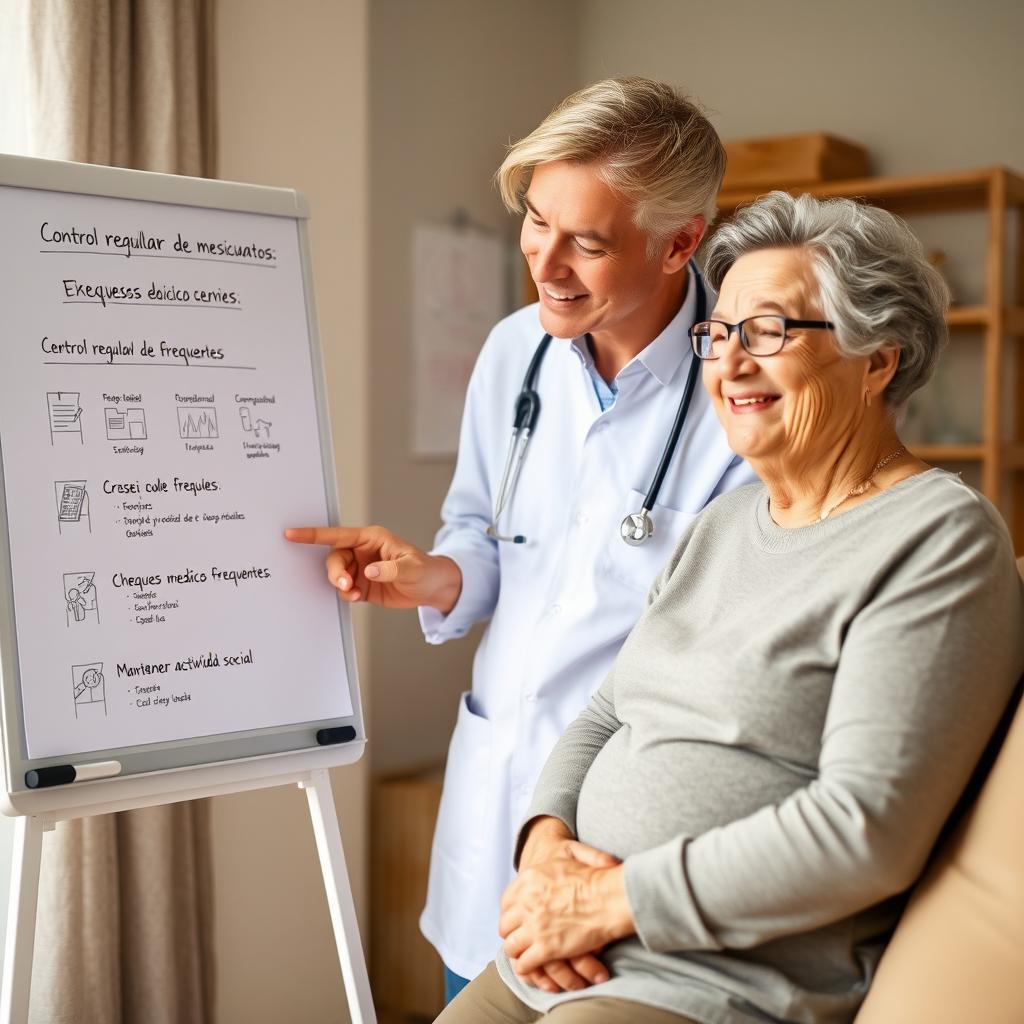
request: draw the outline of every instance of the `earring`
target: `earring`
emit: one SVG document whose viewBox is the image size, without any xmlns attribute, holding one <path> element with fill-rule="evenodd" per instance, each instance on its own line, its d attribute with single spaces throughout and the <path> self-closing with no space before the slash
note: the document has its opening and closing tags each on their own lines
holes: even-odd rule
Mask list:
<svg viewBox="0 0 1024 1024">
<path fill-rule="evenodd" d="M 864 402 L 866 407 L 870 407 L 872 399 L 871 396 L 870 389 L 866 387 L 864 393 Z"/>
</svg>

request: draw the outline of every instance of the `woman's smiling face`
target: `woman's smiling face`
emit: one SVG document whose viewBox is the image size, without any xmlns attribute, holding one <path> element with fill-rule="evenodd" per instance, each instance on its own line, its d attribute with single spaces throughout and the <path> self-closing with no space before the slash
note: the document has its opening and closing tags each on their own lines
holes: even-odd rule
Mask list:
<svg viewBox="0 0 1024 1024">
<path fill-rule="evenodd" d="M 783 350 L 772 356 L 753 356 L 741 347 L 737 331 L 732 333 L 719 358 L 703 363 L 703 380 L 733 450 L 748 460 L 771 459 L 797 467 L 814 463 L 850 438 L 863 414 L 868 357 L 852 358 L 841 354 L 829 329 L 789 328 Z M 819 288 L 809 252 L 801 247 L 754 251 L 739 258 L 725 276 L 712 318 L 734 324 L 753 315 L 772 314 L 797 319 L 826 320 L 820 305 Z"/>
</svg>

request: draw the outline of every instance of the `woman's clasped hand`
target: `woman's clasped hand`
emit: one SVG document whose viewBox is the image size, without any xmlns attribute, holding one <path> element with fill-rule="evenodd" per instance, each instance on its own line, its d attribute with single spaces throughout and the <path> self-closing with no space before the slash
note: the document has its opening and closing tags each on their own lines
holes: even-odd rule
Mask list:
<svg viewBox="0 0 1024 1024">
<path fill-rule="evenodd" d="M 633 932 L 633 921 L 626 896 L 622 864 L 612 855 L 575 840 L 566 826 L 559 819 L 547 817 L 533 822 L 523 848 L 519 874 L 503 895 L 499 930 L 515 970 L 525 981 L 547 992 L 576 990 L 606 981 L 610 975 L 598 955 L 603 946 Z"/>
</svg>

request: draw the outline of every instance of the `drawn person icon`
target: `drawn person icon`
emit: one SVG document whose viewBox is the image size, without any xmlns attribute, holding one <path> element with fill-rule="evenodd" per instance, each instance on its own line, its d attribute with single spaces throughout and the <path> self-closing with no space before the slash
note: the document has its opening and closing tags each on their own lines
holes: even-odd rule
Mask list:
<svg viewBox="0 0 1024 1024">
<path fill-rule="evenodd" d="M 75 622 L 81 622 L 85 620 L 86 606 L 86 602 L 80 591 L 76 588 L 71 588 L 67 594 L 67 601 L 68 609 L 74 617 Z"/>
<path fill-rule="evenodd" d="M 97 668 L 89 668 L 82 674 L 82 683 L 87 687 L 94 690 L 104 682 L 103 674 Z"/>
</svg>

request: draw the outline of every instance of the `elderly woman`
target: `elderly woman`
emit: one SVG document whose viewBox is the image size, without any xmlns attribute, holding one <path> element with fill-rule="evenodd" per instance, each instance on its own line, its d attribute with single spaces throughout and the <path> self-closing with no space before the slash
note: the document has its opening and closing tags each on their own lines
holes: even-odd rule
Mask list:
<svg viewBox="0 0 1024 1024">
<path fill-rule="evenodd" d="M 704 382 L 734 450 L 750 462 L 763 482 L 719 497 L 692 523 L 650 594 L 647 608 L 592 702 L 559 741 L 545 767 L 519 841 L 519 875 L 503 897 L 503 952 L 439 1018 L 444 1022 L 696 1021 L 705 1024 L 850 1022 L 867 989 L 907 888 L 916 880 L 1024 665 L 1023 597 L 1004 524 L 989 503 L 955 476 L 924 464 L 901 443 L 895 424 L 908 399 L 930 376 L 945 336 L 946 289 L 903 222 L 871 206 L 774 193 L 747 208 L 712 238 L 707 255 L 708 280 L 721 292 L 711 317 L 690 330 L 694 351 L 704 362 Z M 606 979 L 585 988 L 580 976 L 593 977 L 594 956 L 606 966 Z"/>
</svg>

